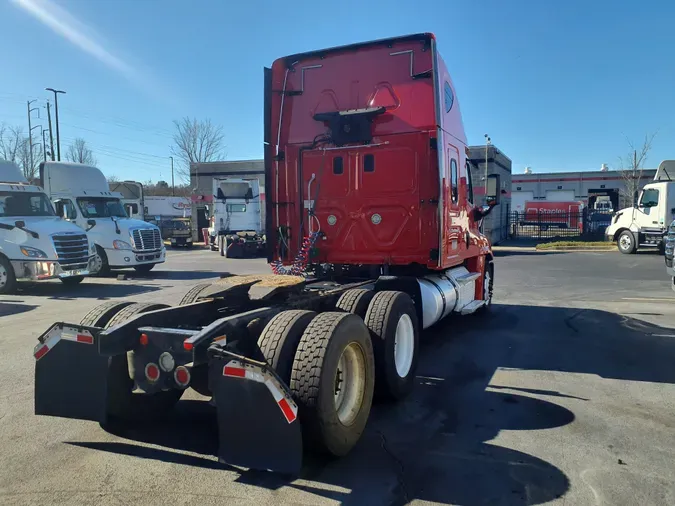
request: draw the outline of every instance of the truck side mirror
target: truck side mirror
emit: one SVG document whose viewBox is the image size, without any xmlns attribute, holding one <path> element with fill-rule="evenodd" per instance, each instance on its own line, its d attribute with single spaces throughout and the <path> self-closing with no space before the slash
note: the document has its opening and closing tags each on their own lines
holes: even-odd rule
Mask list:
<svg viewBox="0 0 675 506">
<path fill-rule="evenodd" d="M 87 230 L 87 231 L 91 230 L 96 224 L 96 221 L 92 219 L 87 220 L 87 222 L 88 227 Z"/>
<path fill-rule="evenodd" d="M 64 206 L 63 201 L 59 200 L 55 202 L 54 203 L 55 211 L 57 215 L 61 218 L 66 218 L 65 214 L 64 213 Z"/>
<path fill-rule="evenodd" d="M 488 206 L 493 207 L 499 204 L 500 199 L 501 195 L 500 188 L 500 175 L 496 174 L 491 174 L 487 176 L 486 187 L 486 202 Z"/>
<path fill-rule="evenodd" d="M 638 202 L 638 198 L 639 194 L 637 190 L 635 190 L 633 196 L 633 207 L 637 207 Z"/>
</svg>

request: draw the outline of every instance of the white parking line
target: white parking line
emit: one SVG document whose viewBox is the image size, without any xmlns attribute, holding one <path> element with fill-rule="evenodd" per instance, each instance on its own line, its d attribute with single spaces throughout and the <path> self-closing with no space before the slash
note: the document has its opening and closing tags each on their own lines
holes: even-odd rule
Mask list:
<svg viewBox="0 0 675 506">
<path fill-rule="evenodd" d="M 652 302 L 670 302 L 675 301 L 675 298 L 641 298 L 637 297 L 635 298 L 622 298 L 621 300 L 633 301 Z"/>
</svg>

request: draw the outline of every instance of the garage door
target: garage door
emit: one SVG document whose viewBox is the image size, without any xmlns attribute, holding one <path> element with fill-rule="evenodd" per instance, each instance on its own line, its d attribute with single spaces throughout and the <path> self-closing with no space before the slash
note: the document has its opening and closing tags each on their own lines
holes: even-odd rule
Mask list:
<svg viewBox="0 0 675 506">
<path fill-rule="evenodd" d="M 511 195 L 511 199 L 512 211 L 520 212 L 524 212 L 525 208 L 525 202 L 534 200 L 533 191 L 513 191 Z"/>
<path fill-rule="evenodd" d="M 546 190 L 546 200 L 554 202 L 560 202 L 575 201 L 575 194 L 574 190 Z"/>
</svg>

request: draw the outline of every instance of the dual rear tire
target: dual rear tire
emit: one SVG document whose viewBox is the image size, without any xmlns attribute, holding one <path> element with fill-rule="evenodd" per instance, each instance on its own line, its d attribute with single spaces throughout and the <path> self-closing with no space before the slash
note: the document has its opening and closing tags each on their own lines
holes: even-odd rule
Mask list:
<svg viewBox="0 0 675 506">
<path fill-rule="evenodd" d="M 306 446 L 334 456 L 343 456 L 351 450 L 363 433 L 375 395 L 382 398 L 400 399 L 412 390 L 417 364 L 417 349 L 419 341 L 417 318 L 413 302 L 406 293 L 389 291 L 376 293 L 359 289 L 346 291 L 335 306 L 338 311 L 318 314 L 312 311 L 294 310 L 281 312 L 271 319 L 260 335 L 258 346 L 262 356 L 289 387 L 299 407 Z"/>
</svg>

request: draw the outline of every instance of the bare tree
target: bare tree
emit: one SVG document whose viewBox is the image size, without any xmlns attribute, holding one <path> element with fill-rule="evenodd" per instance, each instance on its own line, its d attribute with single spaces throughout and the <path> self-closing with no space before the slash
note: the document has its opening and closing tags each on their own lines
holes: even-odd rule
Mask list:
<svg viewBox="0 0 675 506">
<path fill-rule="evenodd" d="M 76 138 L 72 144 L 69 147 L 65 155 L 66 160 L 77 163 L 93 166 L 97 165 L 97 161 L 93 154 L 92 150 L 87 145 L 86 141 L 81 138 Z"/>
<path fill-rule="evenodd" d="M 6 123 L 0 124 L 0 159 L 19 164 L 19 153 L 24 140 L 23 131 L 21 127 L 8 126 Z"/>
<path fill-rule="evenodd" d="M 116 183 L 120 181 L 118 177 L 115 175 L 111 175 L 107 177 L 108 184 L 109 183 Z"/>
<path fill-rule="evenodd" d="M 183 181 L 189 182 L 190 176 L 190 164 L 197 162 L 207 162 L 220 160 L 224 158 L 224 136 L 221 127 L 211 123 L 210 119 L 200 120 L 185 117 L 179 121 L 173 121 L 176 129 L 173 137 L 174 145 L 171 149 L 172 154 L 184 163 L 176 169 L 176 172 Z"/>
<path fill-rule="evenodd" d="M 18 159 L 17 161 L 22 170 L 24 175 L 28 181 L 34 181 L 38 174 L 38 169 L 40 164 L 43 160 L 43 152 L 40 144 L 32 144 L 32 158 L 31 155 L 31 149 L 30 140 L 27 138 L 23 138 L 17 155 Z"/>
<path fill-rule="evenodd" d="M 619 158 L 619 169 L 623 183 L 623 187 L 620 192 L 625 206 L 632 205 L 635 193 L 639 191 L 642 186 L 642 181 L 644 166 L 652 146 L 652 143 L 656 133 L 646 135 L 641 146 L 637 146 L 629 139 L 627 139 L 630 151 L 627 155 Z"/>
</svg>

